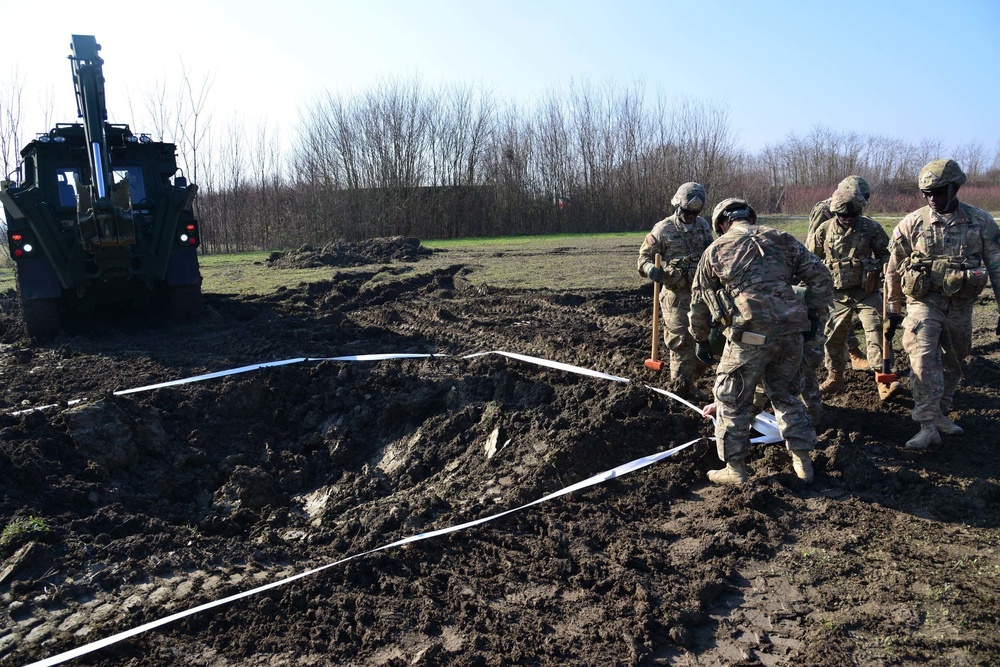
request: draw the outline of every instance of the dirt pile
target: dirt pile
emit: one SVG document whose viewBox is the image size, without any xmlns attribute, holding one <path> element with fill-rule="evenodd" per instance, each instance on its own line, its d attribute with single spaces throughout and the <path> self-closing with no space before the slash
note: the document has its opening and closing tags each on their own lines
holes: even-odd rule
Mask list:
<svg viewBox="0 0 1000 667">
<path fill-rule="evenodd" d="M 22 664 L 416 534 L 494 515 L 621 464 L 697 438 L 705 440 L 654 466 L 462 531 L 371 554 L 134 637 L 79 660 L 94 665 L 268 665 L 272 664 L 475 665 L 991 664 L 1000 659 L 997 538 L 1000 525 L 1000 472 L 991 431 L 1000 415 L 1000 349 L 986 324 L 975 331 L 978 351 L 952 414 L 967 432 L 926 453 L 901 448 L 914 429 L 905 398 L 880 405 L 870 376 L 850 371 L 848 391 L 830 402 L 812 487 L 798 483 L 780 446 L 760 446 L 752 460 L 753 483 L 738 489 L 712 488 L 703 475 L 717 463 L 709 425 L 694 412 L 642 386 L 665 381 L 641 366 L 647 354 L 648 289 L 570 293 L 468 287 L 462 265 L 419 275 L 392 265 L 244 300 L 207 295 L 207 318 L 184 326 L 127 316 L 32 349 L 15 336 L 10 307 L 0 307 L 0 326 L 9 327 L 0 356 L 0 519 L 25 527 L 0 548 L 0 663 Z M 370 361 L 307 361 L 124 396 L 118 390 L 267 361 L 378 353 L 435 354 L 429 358 Z M 632 379 L 623 384 L 552 369 L 493 354 L 466 358 L 465 354 L 499 349 L 569 363 Z M 11 413 L 53 403 L 52 409 Z"/>
<path fill-rule="evenodd" d="M 286 268 L 313 268 L 326 266 L 341 267 L 352 267 L 373 264 L 383 264 L 395 261 L 412 262 L 431 254 L 432 250 L 422 245 L 419 239 L 412 237 L 397 236 L 371 239 L 359 242 L 338 241 L 316 249 L 310 245 L 304 245 L 293 251 L 272 253 L 264 263 L 268 266 Z"/>
</svg>

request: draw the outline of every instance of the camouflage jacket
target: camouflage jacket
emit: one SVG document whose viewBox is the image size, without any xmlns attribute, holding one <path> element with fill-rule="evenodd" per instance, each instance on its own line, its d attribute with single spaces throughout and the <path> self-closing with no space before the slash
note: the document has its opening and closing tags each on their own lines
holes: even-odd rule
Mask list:
<svg viewBox="0 0 1000 667">
<path fill-rule="evenodd" d="M 768 336 L 777 336 L 810 330 L 807 309 L 825 310 L 833 300 L 832 276 L 826 266 L 789 233 L 767 227 L 738 222 L 704 251 L 696 271 L 692 291 L 692 302 L 689 314 L 690 330 L 696 341 L 706 341 L 712 321 L 720 322 L 727 327 L 727 337 L 734 339 L 737 333 L 747 331 Z M 792 285 L 803 282 L 807 289 L 804 301 L 796 296 Z"/>
<path fill-rule="evenodd" d="M 876 290 L 881 283 L 882 270 L 889 257 L 888 245 L 889 239 L 882 226 L 871 218 L 860 215 L 855 225 L 847 228 L 840 225 L 834 217 L 820 223 L 807 239 L 806 246 L 808 250 L 818 256 L 831 271 L 835 290 L 856 298 Z M 872 289 L 865 289 L 866 281 Z"/>
<path fill-rule="evenodd" d="M 904 294 L 908 303 L 917 300 L 941 308 L 951 299 L 975 298 L 985 287 L 988 278 L 993 287 L 994 297 L 1000 309 L 1000 228 L 989 213 L 960 202 L 954 213 L 945 215 L 933 212 L 928 205 L 909 214 L 900 221 L 893 232 L 889 247 L 890 256 L 887 268 L 887 301 L 890 312 L 901 312 Z"/>
<path fill-rule="evenodd" d="M 640 275 L 648 277 L 649 269 L 655 265 L 655 255 L 660 253 L 665 276 L 662 283 L 668 290 L 689 292 L 697 263 L 703 252 L 713 240 L 711 228 L 707 220 L 699 216 L 689 231 L 675 213 L 656 224 L 644 240 L 640 248 L 637 266 Z"/>
</svg>

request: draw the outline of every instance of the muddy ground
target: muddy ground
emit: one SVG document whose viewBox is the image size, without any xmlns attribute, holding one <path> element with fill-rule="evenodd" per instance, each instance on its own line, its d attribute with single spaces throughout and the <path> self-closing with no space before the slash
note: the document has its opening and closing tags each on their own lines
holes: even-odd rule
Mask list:
<svg viewBox="0 0 1000 667">
<path fill-rule="evenodd" d="M 952 415 L 967 432 L 923 453 L 901 448 L 915 432 L 906 395 L 880 405 L 871 376 L 849 370 L 848 391 L 831 400 L 815 457 L 817 476 L 811 487 L 798 482 L 780 445 L 758 446 L 751 461 L 752 482 L 739 489 L 711 487 L 704 472 L 718 465 L 709 424 L 687 408 L 642 386 L 666 381 L 641 365 L 648 355 L 649 289 L 643 284 L 619 291 L 533 291 L 474 286 L 464 264 L 418 272 L 419 255 L 346 272 L 331 266 L 330 279 L 247 299 L 206 294 L 204 319 L 177 325 L 145 312 L 70 324 L 70 330 L 43 344 L 21 338 L 14 296 L 0 297 L 0 525 L 9 526 L 0 556 L 0 665 L 24 664 L 404 538 L 512 509 L 607 469 L 697 438 L 700 443 L 648 468 L 468 529 L 367 555 L 258 594 L 172 622 L 71 661 L 91 665 L 883 665 L 888 664 L 987 665 L 1000 663 L 1000 456 L 1000 343 L 994 335 L 995 307 L 984 298 L 977 311 L 975 352 Z M 268 361 L 370 353 L 435 353 L 446 357 L 370 362 L 310 361 L 127 395 L 115 391 Z M 632 379 L 628 384 L 570 374 L 495 355 L 465 359 L 459 355 L 494 349 L 573 364 Z"/>
</svg>

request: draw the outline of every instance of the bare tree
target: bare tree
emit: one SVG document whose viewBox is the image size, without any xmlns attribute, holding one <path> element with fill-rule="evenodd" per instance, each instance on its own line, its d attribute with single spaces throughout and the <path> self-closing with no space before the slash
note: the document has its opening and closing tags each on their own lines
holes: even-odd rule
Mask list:
<svg viewBox="0 0 1000 667">
<path fill-rule="evenodd" d="M 22 126 L 24 81 L 16 67 L 12 72 L 10 80 L 0 83 L 0 137 L 0 159 L 2 163 L 3 172 L 0 177 L 6 178 L 12 174 L 19 165 L 19 153 L 23 145 Z"/>
</svg>

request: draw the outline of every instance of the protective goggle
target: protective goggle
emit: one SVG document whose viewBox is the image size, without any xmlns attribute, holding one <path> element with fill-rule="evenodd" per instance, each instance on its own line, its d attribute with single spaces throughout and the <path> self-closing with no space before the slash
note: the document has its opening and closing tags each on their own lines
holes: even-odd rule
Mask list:
<svg viewBox="0 0 1000 667">
<path fill-rule="evenodd" d="M 931 189 L 921 189 L 920 191 L 923 196 L 927 197 L 931 197 L 937 195 L 946 195 L 950 186 L 946 185 Z"/>
</svg>

